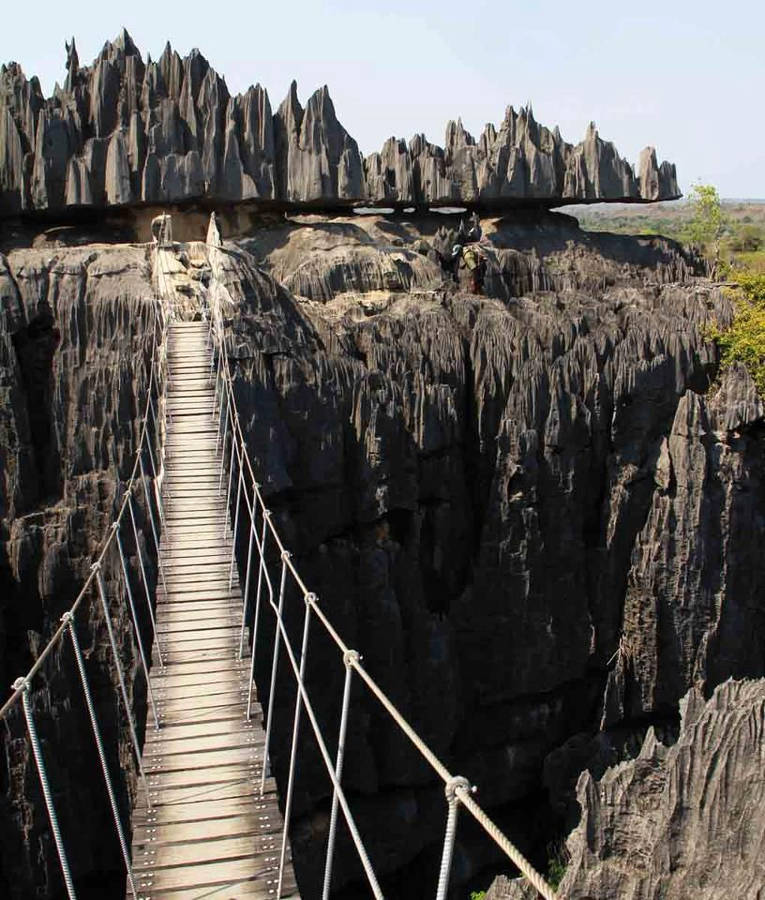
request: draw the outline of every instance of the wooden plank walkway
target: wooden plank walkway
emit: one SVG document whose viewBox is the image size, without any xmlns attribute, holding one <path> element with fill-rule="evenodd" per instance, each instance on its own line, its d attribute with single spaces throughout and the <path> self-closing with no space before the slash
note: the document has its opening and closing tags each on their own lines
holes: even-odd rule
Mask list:
<svg viewBox="0 0 765 900">
<path fill-rule="evenodd" d="M 133 817 L 133 865 L 140 897 L 218 900 L 238 898 L 275 898 L 283 827 L 273 779 L 267 779 L 265 795 L 260 795 L 264 740 L 261 707 L 255 703 L 251 722 L 245 719 L 249 660 L 238 660 L 242 596 L 236 569 L 231 589 L 228 584 L 232 537 L 230 525 L 224 530 L 224 504 L 218 489 L 220 454 L 216 452 L 216 427 L 213 417 L 214 390 L 209 381 L 210 356 L 205 322 L 173 323 L 168 338 L 169 373 L 167 454 L 163 492 L 167 526 L 160 550 L 168 589 L 158 588 L 157 629 L 166 669 L 162 673 L 154 644 L 152 680 L 162 728 L 155 732 L 150 713 L 142 759 L 152 795 L 152 811 L 147 810 L 142 790 Z M 285 873 L 282 896 L 298 897 L 291 860 Z"/>
</svg>

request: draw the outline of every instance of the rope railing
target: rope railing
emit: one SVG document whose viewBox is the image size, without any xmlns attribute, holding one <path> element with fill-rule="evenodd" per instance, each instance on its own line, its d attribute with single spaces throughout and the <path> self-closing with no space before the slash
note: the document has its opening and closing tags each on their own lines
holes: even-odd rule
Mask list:
<svg viewBox="0 0 765 900">
<path fill-rule="evenodd" d="M 141 622 L 131 584 L 130 563 L 123 541 L 123 531 L 131 534 L 152 628 L 152 639 L 157 641 L 157 660 L 163 665 L 152 605 L 152 587 L 149 580 L 136 517 L 134 492 L 141 483 L 160 575 L 164 579 L 159 550 L 159 534 L 166 529 L 160 493 L 164 464 L 165 405 L 163 400 L 168 378 L 166 347 L 168 313 L 157 294 L 152 297 L 153 327 L 150 361 L 140 431 L 133 465 L 115 516 L 77 596 L 63 615 L 59 624 L 29 670 L 14 682 L 12 693 L 0 708 L 0 720 L 5 720 L 21 705 L 67 894 L 70 900 L 76 900 L 76 891 L 48 776 L 46 764 L 38 734 L 31 696 L 35 679 L 55 650 L 69 637 L 123 860 L 128 884 L 134 900 L 138 898 L 127 841 L 116 798 L 114 780 L 107 763 L 104 744 L 77 632 L 76 616 L 94 588 L 103 614 L 113 664 L 119 687 L 118 702 L 122 701 L 138 775 L 151 809 L 151 799 L 142 763 L 137 724 L 128 691 L 123 663 L 115 635 L 104 572 L 110 551 L 118 550 L 117 586 L 120 582 L 129 602 L 132 627 L 153 711 L 155 729 L 160 725 L 153 697 L 148 659 L 141 632 Z M 144 454 L 148 457 L 149 472 L 147 477 Z M 153 484 L 153 500 L 149 490 L 149 479 Z"/>
<path fill-rule="evenodd" d="M 266 731 L 261 791 L 264 787 L 273 729 L 273 711 L 280 653 L 283 645 L 295 683 L 295 702 L 284 813 L 284 826 L 276 897 L 281 895 L 292 806 L 302 710 L 307 715 L 333 790 L 322 890 L 322 900 L 329 898 L 333 870 L 339 807 L 374 897 L 383 897 L 381 889 L 341 783 L 353 677 L 354 673 L 443 783 L 448 811 L 435 900 L 445 900 L 448 891 L 459 809 L 464 808 L 506 855 L 543 899 L 556 900 L 555 891 L 473 798 L 475 790 L 464 777 L 454 776 L 427 745 L 362 664 L 362 655 L 346 644 L 302 578 L 291 555 L 281 539 L 251 463 L 235 397 L 234 385 L 226 347 L 226 332 L 219 293 L 223 289 L 219 251 L 223 250 L 217 229 L 212 221 L 206 244 L 213 274 L 210 308 L 211 377 L 215 377 L 216 442 L 221 448 L 219 492 L 225 491 L 225 533 L 233 510 L 232 575 L 233 557 L 239 536 L 240 521 L 247 529 L 247 558 L 240 567 L 245 572 L 239 656 L 244 650 L 244 634 L 251 617 L 247 718 L 251 715 L 259 628 L 265 607 L 272 611 L 275 626 L 271 658 L 271 673 L 266 714 Z M 305 680 L 311 619 L 316 619 L 334 646 L 345 668 L 336 756 L 333 762 L 326 745 Z M 285 596 L 288 577 L 304 600 L 302 643 L 297 653 L 285 623 Z M 281 564 L 277 588 L 269 570 L 267 543 Z M 253 611 L 249 605 L 253 552 L 258 570 Z M 243 495 L 245 511 L 240 517 Z"/>
</svg>

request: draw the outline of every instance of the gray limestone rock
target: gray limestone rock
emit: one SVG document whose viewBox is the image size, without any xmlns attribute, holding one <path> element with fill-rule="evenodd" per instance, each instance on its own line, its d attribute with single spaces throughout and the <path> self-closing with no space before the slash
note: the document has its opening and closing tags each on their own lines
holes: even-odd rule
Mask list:
<svg viewBox="0 0 765 900">
<path fill-rule="evenodd" d="M 619 898 L 625 900 L 684 900 L 689 896 L 715 900 L 733 896 L 747 900 L 760 898 L 765 880 L 765 828 L 762 823 L 763 791 L 762 767 L 765 682 L 761 681 L 728 681 L 718 687 L 708 701 L 695 689 L 685 696 L 680 705 L 682 718 L 679 738 L 673 746 L 663 746 L 650 729 L 638 758 L 609 770 L 597 782 L 585 771 L 579 779 L 578 796 L 582 811 L 580 824 L 567 840 L 571 861 L 559 891 L 560 898 Z M 516 893 L 498 894 L 496 898 L 524 896 Z"/>
<path fill-rule="evenodd" d="M 417 134 L 409 144 L 391 137 L 381 150 L 364 159 L 357 145 L 338 120 L 326 85 L 313 94 L 303 109 L 294 84 L 274 116 L 266 92 L 259 85 L 231 98 L 224 81 L 196 48 L 183 60 L 168 43 L 158 61 L 144 60 L 125 30 L 112 42 L 107 42 L 92 66 L 80 66 L 74 42 L 67 46 L 67 78 L 50 99 L 44 100 L 37 79 L 27 80 L 18 64 L 11 63 L 0 71 L 0 216 L 31 210 L 62 210 L 68 207 L 121 205 L 197 198 L 258 201 L 264 204 L 336 207 L 367 203 L 424 206 L 468 204 L 499 209 L 523 203 L 550 205 L 586 200 L 656 200 L 679 196 L 673 165 L 658 162 L 650 148 L 641 155 L 637 179 L 630 165 L 590 126 L 583 142 L 574 146 L 535 121 L 531 108 L 507 111 L 499 130 L 488 124 L 477 142 L 458 121 L 448 123 L 443 149 Z M 93 142 L 101 142 L 108 150 L 93 154 Z"/>
<path fill-rule="evenodd" d="M 254 466 L 286 546 L 345 641 L 363 654 L 369 670 L 446 765 L 478 784 L 480 802 L 526 850 L 544 855 L 548 825 L 530 819 L 549 789 L 564 793 L 590 758 L 602 727 L 600 758 L 610 764 L 608 736 L 673 717 L 678 698 L 695 685 L 709 693 L 730 675 L 761 677 L 765 664 L 758 598 L 765 575 L 760 516 L 762 402 L 746 373 L 735 368 L 711 391 L 718 352 L 705 338 L 708 321 L 729 322 L 732 300 L 700 275 L 696 259 L 670 240 L 584 234 L 570 217 L 536 212 L 482 220 L 489 269 L 481 298 L 443 277 L 437 254 L 452 243 L 456 229 L 442 215 L 265 217 L 249 235 L 228 240 L 216 258 L 211 284 L 224 303 L 228 346 L 241 422 Z M 44 333 L 37 353 L 9 353 L 0 424 L 1 463 L 8 472 L 6 584 L 0 627 L 21 647 L 59 612 L 52 597 L 70 566 L 69 507 L 35 495 L 38 455 L 53 496 L 77 476 L 79 507 L 100 509 L 99 519 L 79 519 L 90 549 L 110 505 L 107 476 L 130 458 L 141 367 L 125 370 L 144 340 L 132 328 L 148 290 L 143 250 L 63 249 L 51 233 L 46 249 L 8 254 L 9 278 L 0 283 L 4 304 L 30 310 L 42 294 L 49 295 L 68 355 L 54 371 L 54 443 L 44 421 L 29 419 L 22 368 L 39 369 L 51 353 Z M 387 896 L 427 896 L 433 889 L 444 825 L 443 787 L 359 685 L 353 694 L 344 783 Z M 314 745 L 305 740 L 298 759 L 292 848 L 303 897 L 321 882 L 330 788 Z M 344 667 L 320 637 L 306 663 L 318 720 L 335 735 Z M 453 884 L 459 897 L 480 873 L 506 866 L 461 820 Z M 286 784 L 295 689 L 278 679 L 272 758 L 277 783 Z M 25 800 L 9 816 L 15 835 L 3 842 L 20 885 L 28 885 L 38 833 L 24 846 Z M 360 891 L 363 878 L 346 835 L 338 844 L 335 890 Z M 179 142 L 170 156 L 153 153 L 158 188 L 168 158 L 202 160 L 178 113 Z M 184 82 L 169 54 L 162 65 L 149 63 L 153 91 L 165 98 L 164 78 Z M 418 139 L 415 157 L 445 172 L 448 157 Z M 267 625 L 256 674 L 260 696 L 268 697 Z M 285 602 L 290 632 L 300 629 L 303 602 L 291 593 Z M 237 233 L 239 207 L 220 211 L 223 235 Z M 290 104 L 281 120 L 300 135 L 304 112 Z M 401 144 L 389 144 L 386 167 L 404 173 Z M 476 146 L 455 125 L 450 157 Z M 23 665 L 5 649 L 6 682 Z M 12 796 L 29 798 L 34 787 L 29 773 Z M 32 773 L 16 745 L 13 771 Z M 269 142 L 261 119 L 253 157 Z M 191 213 L 173 225 L 191 230 L 198 222 Z M 60 409 L 85 409 L 67 420 Z M 227 122 L 239 114 L 228 99 Z M 552 169 L 563 179 L 563 155 Z"/>
<path fill-rule="evenodd" d="M 28 670 L 80 590 L 110 526 L 132 467 L 143 414 L 155 317 L 148 256 L 144 248 L 91 246 L 79 249 L 16 250 L 0 257 L 0 624 L 0 679 L 6 687 Z M 64 642 L 33 681 L 31 697 L 71 866 L 82 895 L 89 888 L 102 897 L 124 894 L 124 868 L 69 645 Z M 65 895 L 34 763 L 25 734 L 23 716 L 17 708 L 2 730 L 0 821 L 0 894 L 13 900 Z M 117 703 L 117 678 L 97 593 L 87 594 L 76 621 L 123 820 L 127 822 L 137 783 L 126 723 Z M 129 693 L 140 723 L 145 719 L 146 693 L 114 553 L 107 553 L 103 568 Z M 152 586 L 155 579 L 155 553 L 142 492 L 135 494 L 140 543 Z M 133 534 L 124 534 L 134 591 L 141 591 Z M 143 628 L 149 615 L 141 610 Z"/>
</svg>

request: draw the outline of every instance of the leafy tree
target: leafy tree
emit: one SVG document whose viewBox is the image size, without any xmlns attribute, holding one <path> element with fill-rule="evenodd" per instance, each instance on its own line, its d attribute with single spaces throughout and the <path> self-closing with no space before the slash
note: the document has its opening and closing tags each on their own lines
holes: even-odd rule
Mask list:
<svg viewBox="0 0 765 900">
<path fill-rule="evenodd" d="M 691 242 L 697 244 L 717 264 L 720 254 L 720 239 L 723 233 L 726 223 L 719 195 L 716 188 L 712 185 L 697 183 L 691 187 L 688 198 L 691 211 L 691 218 L 687 228 L 688 236 Z"/>
</svg>

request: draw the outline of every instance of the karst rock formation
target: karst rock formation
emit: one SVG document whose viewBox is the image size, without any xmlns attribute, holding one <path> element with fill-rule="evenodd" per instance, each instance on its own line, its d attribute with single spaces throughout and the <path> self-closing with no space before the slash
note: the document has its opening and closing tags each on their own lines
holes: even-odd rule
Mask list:
<svg viewBox="0 0 765 900">
<path fill-rule="evenodd" d="M 736 305 L 695 254 L 667 238 L 588 233 L 570 216 L 544 209 L 569 199 L 656 199 L 677 194 L 673 168 L 645 152 L 637 176 L 594 131 L 573 148 L 521 110 L 474 142 L 459 123 L 450 125 L 443 150 L 417 137 L 408 146 L 393 139 L 367 159 L 338 123 L 326 88 L 301 107 L 294 87 L 275 114 L 260 87 L 233 98 L 199 53 L 144 62 L 125 33 L 86 70 L 69 44 L 67 82 L 48 102 L 13 64 L 0 75 L 0 673 L 6 687 L 32 664 L 84 580 L 128 478 L 140 426 L 155 308 L 148 205 L 171 204 L 186 316 L 209 290 L 222 301 L 237 404 L 254 470 L 284 543 L 337 629 L 401 711 L 449 768 L 479 786 L 478 800 L 541 870 L 568 836 L 569 864 L 560 889 L 567 900 L 752 897 L 761 854 L 760 789 L 765 628 L 761 599 L 765 585 L 765 402 L 744 366 L 723 369 L 710 330 L 730 325 Z M 401 900 L 430 895 L 439 864 L 446 806 L 442 785 L 360 689 L 352 694 L 343 783 L 386 897 Z M 71 659 L 64 652 L 49 657 L 32 698 L 81 896 L 124 897 L 124 876 L 81 700 L 71 689 Z M 19 710 L 0 733 L 0 894 L 16 900 L 62 895 L 61 878 Z M 313 900 L 323 869 L 331 795 L 315 745 L 300 742 L 290 843 L 302 898 Z M 126 822 L 137 786 L 99 605 L 88 596 L 81 634 Z M 510 868 L 505 857 L 461 815 L 449 899 L 462 900 Z M 458 203 L 480 207 L 487 267 L 482 296 L 472 292 L 468 273 L 443 270 L 459 221 L 423 207 Z M 319 638 L 305 664 L 318 722 L 335 735 L 344 668 Z M 113 567 L 106 569 L 131 702 L 145 721 L 146 689 Z M 282 792 L 287 779 L 295 691 L 284 672 L 277 683 L 271 763 Z M 339 834 L 333 900 L 362 896 L 364 879 L 347 834 Z M 203 242 L 213 204 L 225 242 L 214 264 Z M 138 536 L 152 581 L 156 577 L 144 506 L 137 502 Z M 339 206 L 360 203 L 400 207 L 394 215 L 360 215 Z M 255 669 L 260 697 L 269 696 L 270 662 L 263 652 Z M 495 882 L 491 896 L 529 896 L 513 879 Z M 302 602 L 287 597 L 288 629 L 301 628 Z M 68 208 L 105 209 L 77 221 Z M 127 542 L 131 571 L 139 583 L 135 546 Z"/>
<path fill-rule="evenodd" d="M 196 48 L 183 59 L 168 44 L 158 60 L 144 59 L 125 30 L 112 42 L 107 42 L 91 67 L 80 66 L 74 39 L 67 46 L 67 74 L 63 88 L 57 85 L 51 98 L 44 98 L 37 78 L 27 79 L 17 62 L 0 68 L 0 215 L 202 199 L 220 202 L 250 200 L 277 206 L 343 207 L 361 203 L 400 207 L 466 205 L 497 209 L 525 203 L 550 206 L 584 201 L 652 201 L 680 196 L 673 164 L 658 162 L 653 147 L 641 152 L 636 172 L 590 124 L 583 141 L 575 146 L 535 121 L 531 108 L 508 109 L 499 128 L 488 124 L 477 141 L 459 122 L 448 122 L 444 147 L 432 144 L 420 133 L 408 143 L 391 137 L 379 152 L 363 157 L 356 142 L 339 122 L 327 86 L 316 91 L 302 107 L 295 83 L 274 114 L 266 91 L 259 84 L 236 96 Z"/>
</svg>

